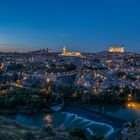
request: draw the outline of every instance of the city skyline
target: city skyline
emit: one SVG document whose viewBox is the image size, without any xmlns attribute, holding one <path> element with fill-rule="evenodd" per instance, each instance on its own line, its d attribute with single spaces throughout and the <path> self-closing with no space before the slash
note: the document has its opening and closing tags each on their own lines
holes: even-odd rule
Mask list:
<svg viewBox="0 0 140 140">
<path fill-rule="evenodd" d="M 48 49 L 52 51 L 50 52 L 63 52 L 63 48 L 64 50 L 65 46 L 68 51 L 73 51 L 77 50 L 78 52 L 78 49 L 76 48 L 74 48 L 71 46 L 66 45 L 62 46 L 57 50 L 50 48 L 47 46 L 41 46 L 43 47 L 39 46 L 40 47 L 35 46 L 33 47 L 21 44 L 0 44 L 0 52 L 27 52 L 41 50 L 46 49 L 46 50 Z M 94 52 L 88 51 L 90 52 L 86 51 L 82 51 L 81 53 L 94 53 L 98 52 L 107 51 L 111 48 L 117 48 L 115 49 L 120 48 L 124 47 L 122 48 L 126 49 L 124 45 L 111 45 L 107 47 L 106 48 L 106 49 L 98 51 L 92 51 Z M 128 52 L 127 49 L 126 52 Z"/>
<path fill-rule="evenodd" d="M 31 1 L 23 0 L 20 1 L 16 0 L 12 1 L 8 0 L 4 0 L 0 2 L 0 15 L 1 19 L 0 26 L 0 51 L 10 51 L 21 51 L 34 50 L 44 48 L 50 48 L 56 51 L 61 51 L 64 45 L 68 46 L 69 50 L 73 51 L 88 52 L 94 52 L 107 50 L 111 45 L 117 46 L 118 45 L 124 45 L 127 51 L 140 52 L 140 40 L 139 38 L 140 34 L 140 30 L 139 26 L 140 22 L 140 10 L 139 8 L 140 2 L 136 0 L 113 0 L 115 1 L 107 0 L 108 1 L 102 0 L 99 1 L 95 0 L 86 0 L 79 1 L 69 0 L 65 1 L 63 0 L 59 1 L 55 0 L 40 0 L 42 1 L 34 0 L 29 0 Z"/>
</svg>

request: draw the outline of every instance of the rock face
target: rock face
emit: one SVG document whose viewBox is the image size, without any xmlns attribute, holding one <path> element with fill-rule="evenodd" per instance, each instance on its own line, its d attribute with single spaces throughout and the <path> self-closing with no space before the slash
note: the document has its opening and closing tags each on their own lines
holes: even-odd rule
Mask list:
<svg viewBox="0 0 140 140">
<path fill-rule="evenodd" d="M 124 124 L 124 127 L 121 132 L 122 136 L 122 140 L 140 140 L 140 119 L 138 120 L 134 121 L 136 120 L 132 120 L 131 124 L 130 122 Z"/>
<path fill-rule="evenodd" d="M 19 124 L 13 121 L 7 119 L 3 117 L 0 117 L 0 140 L 69 140 L 73 139 L 73 140 L 76 138 L 72 138 L 69 134 L 58 128 L 54 128 L 50 126 L 45 126 L 41 128 L 37 128 L 29 127 Z"/>
</svg>

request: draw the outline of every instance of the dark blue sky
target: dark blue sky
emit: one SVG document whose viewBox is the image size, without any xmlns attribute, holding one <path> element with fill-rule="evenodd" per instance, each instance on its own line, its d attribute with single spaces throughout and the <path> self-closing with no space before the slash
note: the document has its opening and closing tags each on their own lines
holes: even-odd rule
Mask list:
<svg viewBox="0 0 140 140">
<path fill-rule="evenodd" d="M 0 44 L 11 44 L 11 46 L 17 48 L 17 47 L 24 48 L 24 46 L 32 48 L 41 48 L 48 47 L 52 48 L 56 50 L 61 50 L 63 47 L 63 45 L 67 45 L 70 50 L 92 52 L 103 50 L 107 49 L 111 44 L 115 45 L 124 44 L 128 51 L 140 51 L 140 0 L 0 0 Z M 10 45 L 0 45 L 4 48 Z"/>
</svg>

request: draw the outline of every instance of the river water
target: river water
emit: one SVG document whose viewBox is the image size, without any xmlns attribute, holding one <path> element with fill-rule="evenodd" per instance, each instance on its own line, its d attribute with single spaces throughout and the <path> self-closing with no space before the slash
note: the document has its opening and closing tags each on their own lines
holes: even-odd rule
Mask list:
<svg viewBox="0 0 140 140">
<path fill-rule="evenodd" d="M 62 128 L 66 130 L 70 130 L 72 128 L 81 128 L 85 130 L 90 135 L 94 135 L 94 134 L 98 135 L 102 135 L 108 137 L 113 131 L 114 133 L 114 128 L 111 126 L 107 124 L 94 121 L 77 115 L 72 113 L 66 112 L 55 112 L 57 113 L 46 114 L 42 113 L 31 115 L 29 116 L 20 114 L 12 115 L 9 117 L 12 119 L 22 124 L 23 124 L 35 127 L 39 127 L 47 124 L 47 123 L 44 119 L 47 115 L 51 115 L 53 119 L 52 120 L 52 125 L 58 127 Z"/>
<path fill-rule="evenodd" d="M 68 130 L 72 128 L 82 128 L 87 131 L 90 135 L 96 134 L 97 135 L 102 135 L 107 137 L 108 136 L 114 132 L 114 128 L 110 125 L 105 123 L 97 122 L 86 117 L 86 113 L 81 116 L 77 115 L 78 114 L 69 113 L 68 110 L 64 112 L 62 111 L 49 114 L 50 116 L 51 114 L 52 120 L 52 125 L 58 127 L 65 128 L 63 129 Z M 140 118 L 140 113 L 139 109 L 135 108 L 118 106 L 113 105 L 103 106 L 99 105 L 96 105 L 92 106 L 86 106 L 86 107 L 96 111 L 111 115 L 112 116 L 122 119 L 126 121 L 131 121 L 129 120 Z M 35 127 L 39 127 L 47 124 L 47 123 L 44 119 L 48 114 L 42 113 L 36 113 L 38 114 L 31 115 L 29 116 L 20 114 L 12 115 L 11 114 L 10 118 L 20 123 Z"/>
<path fill-rule="evenodd" d="M 91 109 L 92 110 L 93 110 L 107 114 L 108 114 L 117 118 L 119 118 L 126 121 L 131 121 L 133 119 L 139 119 L 140 117 L 140 107 L 135 106 L 137 105 L 133 106 L 134 102 L 130 102 L 123 106 L 119 105 L 95 105 L 91 106 L 87 105 L 86 107 Z M 132 105 L 130 106 L 128 108 L 128 105 Z"/>
</svg>

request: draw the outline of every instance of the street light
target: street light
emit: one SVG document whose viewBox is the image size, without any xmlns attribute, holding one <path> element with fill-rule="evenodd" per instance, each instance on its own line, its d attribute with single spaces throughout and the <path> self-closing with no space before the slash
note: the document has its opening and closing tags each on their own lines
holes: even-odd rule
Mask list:
<svg viewBox="0 0 140 140">
<path fill-rule="evenodd" d="M 50 79 L 48 77 L 46 80 L 47 83 L 50 83 Z"/>
</svg>

